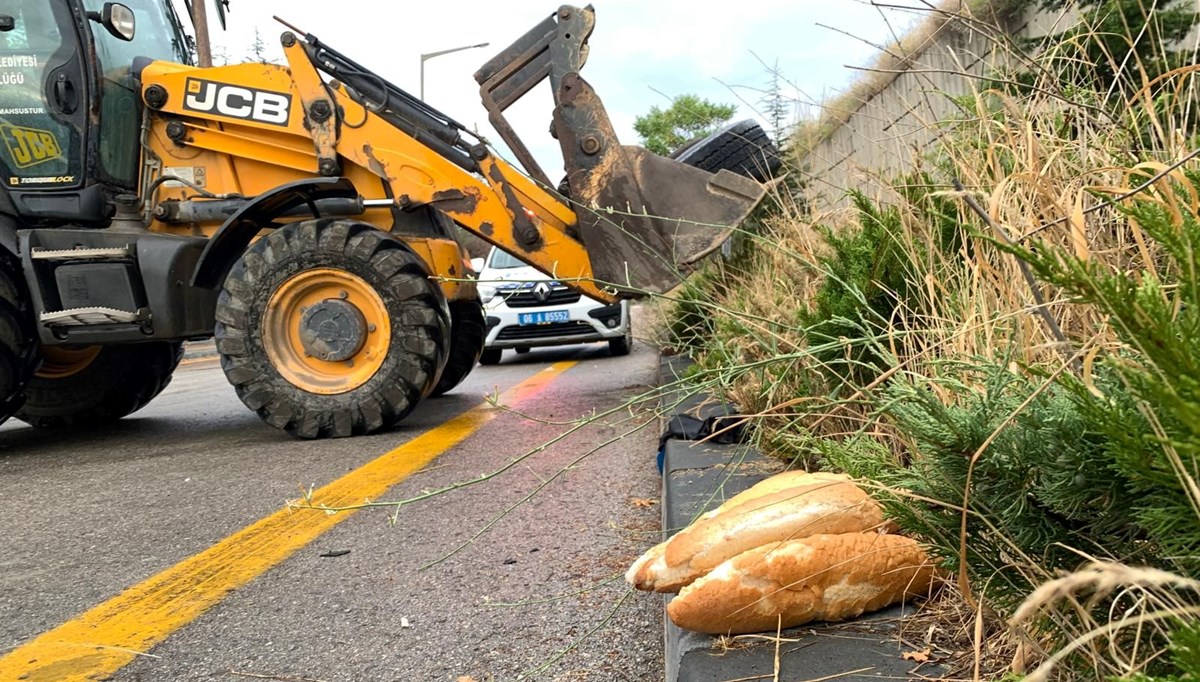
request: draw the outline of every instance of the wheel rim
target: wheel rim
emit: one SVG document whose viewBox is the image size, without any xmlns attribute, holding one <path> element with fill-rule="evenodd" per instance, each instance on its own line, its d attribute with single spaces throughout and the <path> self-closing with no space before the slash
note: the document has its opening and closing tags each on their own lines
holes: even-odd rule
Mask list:
<svg viewBox="0 0 1200 682">
<path fill-rule="evenodd" d="M 296 273 L 279 285 L 269 300 L 262 327 L 264 346 L 269 359 L 282 376 L 296 387 L 312 393 L 328 395 L 343 393 L 356 389 L 371 379 L 385 362 L 390 342 L 390 321 L 385 303 L 376 290 L 362 278 L 343 270 L 327 268 L 316 268 Z"/>
<path fill-rule="evenodd" d="M 41 345 L 38 350 L 42 361 L 40 366 L 35 372 L 36 377 L 48 379 L 61 379 L 75 375 L 90 366 L 101 351 L 101 346 L 96 345 L 79 348 L 71 348 Z"/>
</svg>

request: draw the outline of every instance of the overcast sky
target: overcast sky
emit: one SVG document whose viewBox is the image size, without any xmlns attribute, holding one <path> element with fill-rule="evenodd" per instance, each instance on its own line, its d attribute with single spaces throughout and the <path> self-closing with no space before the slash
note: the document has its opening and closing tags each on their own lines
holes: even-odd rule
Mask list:
<svg viewBox="0 0 1200 682">
<path fill-rule="evenodd" d="M 653 106 L 667 107 L 673 97 L 692 92 L 716 102 L 739 104 L 739 117 L 757 117 L 762 91 L 772 77 L 767 67 L 777 64 L 786 95 L 796 103 L 795 117 L 809 114 L 808 106 L 845 87 L 855 74 L 845 66 L 866 64 L 876 51 L 866 43 L 881 44 L 913 23 L 915 14 L 877 8 L 867 0 L 740 0 L 717 12 L 707 9 L 715 4 L 681 0 L 594 0 L 596 23 L 589 59 L 582 73 L 602 97 L 622 142 L 637 144 L 632 121 Z M 490 46 L 433 58 L 425 64 L 425 98 L 429 103 L 497 143 L 480 102 L 473 71 L 558 7 L 558 3 L 541 0 L 454 0 L 383 3 L 364 0 L 291 0 L 284 2 L 233 0 L 227 31 L 213 30 L 214 48 L 236 62 L 249 56 L 257 27 L 272 57 L 282 59 L 278 38 L 284 28 L 270 18 L 274 13 L 416 95 L 419 88 L 420 54 L 485 42 Z M 509 111 L 511 121 L 552 177 L 562 168 L 557 143 L 547 135 L 552 106 L 548 89 L 534 92 Z"/>
</svg>

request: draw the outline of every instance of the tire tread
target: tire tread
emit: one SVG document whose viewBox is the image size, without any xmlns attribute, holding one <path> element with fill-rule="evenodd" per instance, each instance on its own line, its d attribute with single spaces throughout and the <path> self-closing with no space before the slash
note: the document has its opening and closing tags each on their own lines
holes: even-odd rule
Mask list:
<svg viewBox="0 0 1200 682">
<path fill-rule="evenodd" d="M 301 438 L 345 437 L 376 432 L 400 422 L 431 389 L 448 356 L 450 316 L 438 286 L 430 280 L 424 262 L 401 241 L 364 223 L 339 219 L 319 219 L 290 224 L 255 242 L 231 270 L 218 301 L 217 345 L 227 377 L 241 400 L 268 424 Z M 383 294 L 391 320 L 391 347 L 381 369 L 363 385 L 343 394 L 321 395 L 307 392 L 285 380 L 273 367 L 262 345 L 261 318 L 273 281 L 313 267 L 354 268 Z"/>
</svg>

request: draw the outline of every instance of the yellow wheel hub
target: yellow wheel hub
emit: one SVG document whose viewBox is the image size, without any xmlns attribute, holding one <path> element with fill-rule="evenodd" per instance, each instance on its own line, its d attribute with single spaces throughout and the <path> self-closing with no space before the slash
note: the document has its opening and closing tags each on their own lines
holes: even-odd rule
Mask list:
<svg viewBox="0 0 1200 682">
<path fill-rule="evenodd" d="M 102 347 L 98 345 L 76 348 L 68 348 L 60 346 L 47 346 L 43 345 L 38 348 L 42 361 L 41 365 L 35 373 L 35 377 L 50 379 L 60 379 L 72 376 L 88 367 L 100 353 Z"/>
<path fill-rule="evenodd" d="M 348 392 L 365 384 L 383 365 L 390 343 L 390 321 L 384 301 L 373 287 L 360 277 L 346 271 L 329 268 L 317 268 L 300 272 L 288 278 L 272 293 L 262 324 L 263 343 L 269 359 L 283 377 L 298 388 L 316 394 L 330 395 Z"/>
</svg>

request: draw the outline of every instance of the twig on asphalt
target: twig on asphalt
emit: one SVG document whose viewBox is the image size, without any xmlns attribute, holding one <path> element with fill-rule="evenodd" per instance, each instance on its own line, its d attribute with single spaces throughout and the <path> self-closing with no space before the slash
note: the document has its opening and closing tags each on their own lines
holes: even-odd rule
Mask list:
<svg viewBox="0 0 1200 682">
<path fill-rule="evenodd" d="M 544 672 L 583 642 L 607 626 L 635 590 L 628 588 L 612 609 L 597 625 L 584 633 L 544 662 L 536 668 L 524 672 L 518 675 L 518 680 L 528 679 L 529 677 L 536 676 Z"/>
<path fill-rule="evenodd" d="M 260 674 L 230 669 L 229 674 L 236 676 L 259 679 L 272 680 L 282 682 L 324 682 L 326 681 L 312 678 L 284 675 Z"/>
<path fill-rule="evenodd" d="M 847 671 L 817 678 L 811 678 L 799 682 L 826 682 L 833 680 L 874 670 L 874 667 L 865 667 L 859 669 Z M 767 674 L 757 675 L 727 680 L 722 682 L 751 682 L 757 680 L 766 680 L 775 677 L 771 672 Z"/>
<path fill-rule="evenodd" d="M 431 499 L 443 494 L 478 485 L 499 477 L 552 446 L 564 440 L 593 423 L 589 421 L 576 424 L 569 429 L 540 445 L 511 460 L 493 471 L 465 481 L 461 481 L 421 493 L 406 499 L 391 501 L 367 501 L 362 503 L 342 506 L 331 506 L 315 503 L 310 491 L 301 501 L 288 501 L 288 507 L 296 510 L 307 509 L 329 513 L 333 513 L 371 508 L 394 508 L 393 518 L 397 518 L 401 507 Z M 595 419 L 600 419 L 657 399 L 689 383 L 693 379 L 679 379 L 636 395 L 619 406 L 598 412 Z M 762 360 L 752 363 L 747 363 L 747 367 L 768 363 Z"/>
<path fill-rule="evenodd" d="M 522 498 L 508 507 L 486 524 L 467 540 L 439 558 L 422 565 L 419 570 L 423 571 L 439 564 L 452 557 L 471 545 L 517 508 L 531 500 L 560 476 L 573 469 L 590 456 L 617 442 L 646 428 L 651 423 L 648 421 L 605 441 L 584 453 L 543 481 Z"/>
<path fill-rule="evenodd" d="M 100 649 L 118 651 L 133 654 L 137 656 L 145 657 L 155 659 L 161 659 L 161 656 L 148 653 L 129 648 L 116 646 L 96 644 L 88 644 L 78 643 L 77 646 Z"/>
<path fill-rule="evenodd" d="M 449 463 L 445 463 L 434 466 L 428 466 L 419 470 L 420 471 L 413 472 L 412 476 L 418 476 L 449 467 L 452 465 Z"/>
</svg>

